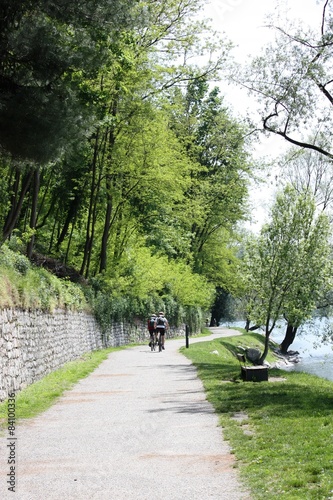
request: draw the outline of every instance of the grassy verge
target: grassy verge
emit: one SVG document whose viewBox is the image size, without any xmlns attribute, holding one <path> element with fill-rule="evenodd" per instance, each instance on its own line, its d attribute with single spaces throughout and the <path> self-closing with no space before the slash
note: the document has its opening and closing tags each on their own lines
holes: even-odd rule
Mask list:
<svg viewBox="0 0 333 500">
<path fill-rule="evenodd" d="M 202 343 L 192 344 L 190 349 L 182 349 L 183 354 L 190 358 L 197 367 L 209 399 L 219 415 L 225 438 L 229 441 L 233 452 L 236 457 L 241 477 L 251 490 L 254 499 L 302 500 L 307 499 L 327 500 L 333 498 L 333 457 L 332 453 L 333 433 L 333 382 L 300 372 L 288 372 L 276 369 L 269 370 L 270 381 L 257 383 L 241 381 L 239 364 L 232 353 L 237 345 L 248 346 L 257 346 L 264 341 L 261 336 L 254 334 L 245 334 L 239 337 L 230 337 Z"/>
<path fill-rule="evenodd" d="M 195 334 L 190 336 L 190 338 L 195 338 L 199 337 L 208 336 L 212 335 L 212 333 L 209 329 L 204 327 L 201 332 L 202 333 Z"/>
<path fill-rule="evenodd" d="M 17 420 L 29 418 L 33 417 L 49 408 L 54 402 L 58 398 L 67 390 L 71 389 L 75 383 L 88 375 L 96 369 L 101 362 L 105 360 L 110 352 L 124 348 L 125 347 L 117 347 L 100 350 L 85 354 L 80 359 L 66 364 L 60 369 L 51 373 L 20 392 L 16 396 L 16 403 L 15 416 Z M 7 419 L 7 402 L 0 403 L 0 427 L 5 426 Z"/>
</svg>

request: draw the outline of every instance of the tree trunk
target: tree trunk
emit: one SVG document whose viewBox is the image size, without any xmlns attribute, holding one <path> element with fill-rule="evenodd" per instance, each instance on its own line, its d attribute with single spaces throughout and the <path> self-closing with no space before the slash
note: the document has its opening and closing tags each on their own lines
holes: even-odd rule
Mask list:
<svg viewBox="0 0 333 500">
<path fill-rule="evenodd" d="M 50 241 L 48 249 L 48 253 L 51 253 L 53 246 L 53 242 L 55 237 L 57 221 L 58 220 L 57 216 L 59 212 L 59 207 L 57 207 L 54 218 L 53 228 L 52 229 Z"/>
<path fill-rule="evenodd" d="M 105 215 L 103 232 L 101 244 L 100 257 L 100 261 L 99 272 L 101 273 L 106 270 L 107 264 L 107 251 L 111 225 L 111 219 L 113 208 L 113 198 L 111 191 L 112 176 L 110 171 L 111 169 L 113 153 L 115 145 L 116 139 L 115 129 L 111 127 L 108 133 L 108 140 L 105 145 L 106 147 L 103 153 L 103 158 L 107 151 L 107 162 L 106 184 L 107 202 Z M 117 109 L 118 103 L 117 99 L 114 99 L 110 107 L 110 110 L 113 117 L 117 117 Z"/>
<path fill-rule="evenodd" d="M 263 365 L 264 362 L 268 353 L 269 347 L 269 335 L 270 334 L 266 333 L 265 338 L 265 345 L 263 353 L 258 361 L 258 365 Z"/>
<path fill-rule="evenodd" d="M 271 327 L 269 325 L 269 320 L 266 321 L 265 332 L 265 342 L 264 349 L 263 353 L 258 361 L 259 366 L 260 365 L 263 365 L 269 350 L 269 341 L 270 335 L 275 325 L 275 321 Z"/>
<path fill-rule="evenodd" d="M 67 248 L 66 251 L 65 260 L 64 262 L 66 266 L 68 262 L 68 260 L 70 247 L 74 230 L 76 219 L 74 219 L 72 225 L 71 231 L 68 240 Z"/>
<path fill-rule="evenodd" d="M 101 273 L 106 270 L 107 262 L 107 252 L 108 242 L 110 230 L 112 210 L 113 205 L 112 200 L 110 193 L 108 193 L 107 196 L 108 199 L 107 204 L 105 216 L 104 227 L 102 238 L 101 246 L 100 259 L 100 265 L 99 272 Z"/>
<path fill-rule="evenodd" d="M 280 349 L 283 354 L 287 354 L 288 350 L 290 346 L 293 342 L 295 338 L 297 331 L 298 327 L 294 327 L 294 326 L 288 323 L 286 330 L 285 336 L 280 346 Z"/>
<path fill-rule="evenodd" d="M 255 325 L 251 327 L 249 327 L 248 331 L 254 331 L 259 329 L 260 327 L 260 325 Z"/>
<path fill-rule="evenodd" d="M 97 184 L 96 180 L 97 172 L 97 162 L 99 147 L 99 131 L 97 131 L 95 138 L 94 145 L 94 149 L 92 161 L 92 175 L 90 197 L 88 213 L 88 217 L 86 225 L 86 233 L 84 249 L 83 258 L 80 271 L 81 276 L 88 273 L 93 241 L 92 229 L 94 224 L 93 215 L 94 210 L 95 206 L 95 200 L 97 196 Z"/>
<path fill-rule="evenodd" d="M 21 175 L 19 170 L 17 170 L 16 175 L 14 186 L 14 192 L 11 203 L 11 206 L 4 225 L 3 229 L 2 240 L 4 241 L 10 236 L 12 232 L 15 227 L 20 215 L 24 199 L 30 184 L 34 172 L 31 168 L 28 173 L 23 177 L 22 181 L 21 190 L 19 194 L 18 189 Z"/>
<path fill-rule="evenodd" d="M 34 173 L 33 191 L 32 196 L 31 208 L 30 225 L 30 229 L 34 230 L 27 247 L 27 258 L 31 259 L 33 251 L 35 239 L 35 232 L 37 221 L 37 212 L 38 198 L 40 186 L 40 172 L 37 168 Z"/>
<path fill-rule="evenodd" d="M 55 246 L 56 250 L 56 252 L 59 252 L 60 247 L 67 235 L 70 224 L 72 224 L 75 219 L 80 206 L 82 197 L 82 193 L 81 193 L 77 195 L 76 194 L 73 200 L 71 201 L 69 209 L 63 226 L 56 244 Z"/>
<path fill-rule="evenodd" d="M 261 325 L 258 325 L 250 326 L 250 320 L 248 319 L 246 319 L 245 329 L 247 332 L 250 331 L 254 331 L 260 328 Z"/>
</svg>

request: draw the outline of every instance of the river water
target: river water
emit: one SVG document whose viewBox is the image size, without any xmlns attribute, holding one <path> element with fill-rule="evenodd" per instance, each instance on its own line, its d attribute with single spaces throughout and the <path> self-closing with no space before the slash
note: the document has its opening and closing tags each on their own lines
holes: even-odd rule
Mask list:
<svg viewBox="0 0 333 500">
<path fill-rule="evenodd" d="M 298 371 L 302 371 L 316 375 L 333 381 L 333 343 L 327 344 L 321 343 L 322 335 L 332 322 L 332 317 L 330 321 L 324 318 L 315 320 L 305 324 L 297 334 L 293 343 L 288 350 L 299 351 L 300 362 L 287 369 Z M 281 343 L 284 337 L 285 326 L 281 326 L 272 331 L 271 338 L 274 342 Z M 246 321 L 228 322 L 221 321 L 220 326 L 235 326 L 244 328 Z"/>
</svg>

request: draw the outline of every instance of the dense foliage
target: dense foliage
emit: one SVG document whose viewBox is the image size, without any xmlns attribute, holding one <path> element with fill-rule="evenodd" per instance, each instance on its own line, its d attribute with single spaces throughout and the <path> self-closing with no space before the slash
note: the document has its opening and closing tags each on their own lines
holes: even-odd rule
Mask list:
<svg viewBox="0 0 333 500">
<path fill-rule="evenodd" d="M 174 0 L 150 2 L 125 2 L 104 0 L 99 3 L 49 0 L 45 2 L 2 1 L 0 47 L 2 55 L 0 66 L 0 216 L 2 224 L 2 243 L 9 240 L 11 247 L 26 254 L 29 259 L 50 266 L 50 257 L 71 269 L 90 283 L 94 292 L 97 315 L 104 321 L 116 316 L 135 315 L 142 317 L 153 310 L 164 309 L 174 323 L 185 319 L 193 324 L 200 322 L 213 303 L 215 287 L 229 290 L 237 288 L 234 277 L 236 262 L 232 232 L 246 214 L 247 184 L 252 171 L 245 142 L 246 129 L 232 118 L 216 88 L 211 88 L 210 80 L 217 77 L 227 58 L 229 43 L 210 36 L 208 27 L 196 16 L 202 6 L 200 0 Z M 198 63 L 205 54 L 211 56 Z"/>
</svg>

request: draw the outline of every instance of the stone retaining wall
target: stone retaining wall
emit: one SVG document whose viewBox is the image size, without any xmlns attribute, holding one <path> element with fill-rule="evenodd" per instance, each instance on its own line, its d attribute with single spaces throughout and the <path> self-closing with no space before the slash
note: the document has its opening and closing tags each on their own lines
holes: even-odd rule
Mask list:
<svg viewBox="0 0 333 500">
<path fill-rule="evenodd" d="M 68 362 L 79 358 L 82 354 L 106 347 L 125 345 L 132 342 L 148 342 L 149 335 L 145 324 L 137 320 L 133 324 L 115 323 L 103 336 L 99 326 L 94 317 L 88 313 L 57 310 L 53 313 L 45 313 L 41 311 L 29 311 L 8 309 L 0 311 L 0 401 L 4 400 L 12 390 L 18 391 L 59 368 Z M 171 337 L 185 335 L 185 325 L 180 329 L 171 328 L 167 336 Z"/>
</svg>

